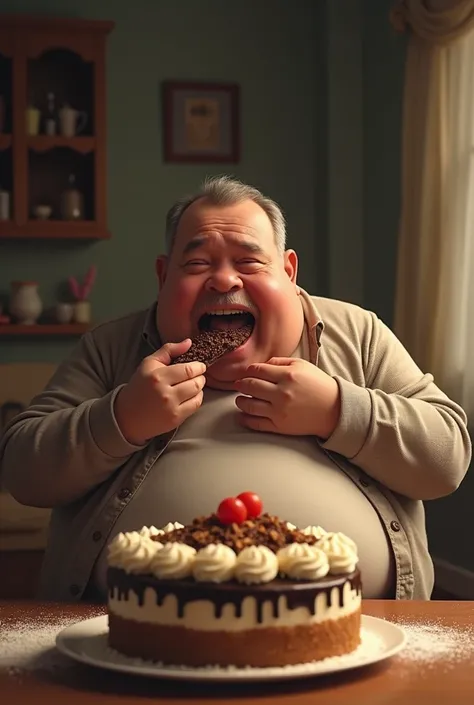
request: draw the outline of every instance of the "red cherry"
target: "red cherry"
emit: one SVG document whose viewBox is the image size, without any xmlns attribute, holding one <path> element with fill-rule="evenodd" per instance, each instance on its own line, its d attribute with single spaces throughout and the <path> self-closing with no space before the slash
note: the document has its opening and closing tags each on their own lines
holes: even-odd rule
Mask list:
<svg viewBox="0 0 474 705">
<path fill-rule="evenodd" d="M 217 516 L 221 523 L 226 524 L 230 524 L 235 523 L 239 524 L 245 521 L 248 515 L 246 506 L 240 499 L 233 497 L 228 497 L 220 502 L 217 512 Z"/>
<path fill-rule="evenodd" d="M 241 501 L 246 507 L 249 518 L 256 518 L 260 516 L 263 509 L 263 505 L 262 501 L 259 496 L 255 493 L 247 491 L 242 493 L 238 495 L 237 499 Z"/>
</svg>

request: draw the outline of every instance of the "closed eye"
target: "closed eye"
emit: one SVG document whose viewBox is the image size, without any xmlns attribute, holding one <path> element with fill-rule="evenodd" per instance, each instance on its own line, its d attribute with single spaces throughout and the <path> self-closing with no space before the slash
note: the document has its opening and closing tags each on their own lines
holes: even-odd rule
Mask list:
<svg viewBox="0 0 474 705">
<path fill-rule="evenodd" d="M 239 260 L 237 264 L 240 268 L 244 267 L 245 268 L 251 269 L 255 269 L 260 267 L 264 265 L 261 261 L 252 259 L 245 259 L 243 260 Z"/>
<path fill-rule="evenodd" d="M 184 263 L 185 268 L 186 267 L 192 267 L 207 266 L 209 263 L 207 261 L 201 260 L 192 260 Z"/>
</svg>

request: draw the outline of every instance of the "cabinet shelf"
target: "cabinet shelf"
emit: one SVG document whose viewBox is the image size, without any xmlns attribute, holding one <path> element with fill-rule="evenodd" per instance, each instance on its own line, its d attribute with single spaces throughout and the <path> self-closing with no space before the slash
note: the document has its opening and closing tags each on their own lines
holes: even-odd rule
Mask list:
<svg viewBox="0 0 474 705">
<path fill-rule="evenodd" d="M 95 147 L 95 138 L 86 136 L 65 137 L 60 136 L 37 135 L 39 136 L 28 137 L 28 147 L 35 151 L 42 152 L 57 148 L 68 148 L 84 154 L 94 151 Z"/>
<path fill-rule="evenodd" d="M 23 336 L 21 337 L 40 336 L 79 336 L 85 334 L 90 327 L 90 324 L 77 324 L 79 323 L 63 324 L 46 323 L 44 324 L 35 324 L 31 325 L 17 324 L 0 324 L 0 336 L 12 337 Z"/>
</svg>

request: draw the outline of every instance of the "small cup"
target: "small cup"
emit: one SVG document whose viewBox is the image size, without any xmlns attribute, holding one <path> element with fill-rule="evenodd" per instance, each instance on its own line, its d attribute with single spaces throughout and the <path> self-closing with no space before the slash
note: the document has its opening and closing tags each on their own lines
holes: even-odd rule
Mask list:
<svg viewBox="0 0 474 705">
<path fill-rule="evenodd" d="M 68 303 L 58 303 L 55 308 L 55 315 L 56 321 L 60 324 L 66 324 L 70 323 L 73 317 L 74 312 L 74 308 L 72 304 Z"/>
<path fill-rule="evenodd" d="M 48 220 L 52 213 L 52 208 L 50 205 L 42 204 L 38 205 L 34 208 L 34 214 L 37 219 L 42 220 Z"/>
</svg>

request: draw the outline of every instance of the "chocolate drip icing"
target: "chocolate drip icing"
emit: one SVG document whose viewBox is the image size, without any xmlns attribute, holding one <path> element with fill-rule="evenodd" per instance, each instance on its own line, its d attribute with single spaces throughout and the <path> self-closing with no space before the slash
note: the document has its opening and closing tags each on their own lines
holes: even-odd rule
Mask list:
<svg viewBox="0 0 474 705">
<path fill-rule="evenodd" d="M 180 580 L 159 580 L 150 575 L 131 575 L 120 569 L 109 568 L 107 574 L 107 582 L 110 596 L 117 590 L 119 600 L 127 599 L 130 589 L 137 595 L 139 605 L 143 607 L 145 590 L 151 587 L 156 594 L 156 604 L 161 607 L 166 596 L 174 595 L 177 600 L 179 618 L 183 617 L 186 604 L 198 600 L 207 600 L 214 603 L 215 619 L 221 618 L 223 609 L 226 604 L 233 604 L 236 616 L 241 618 L 243 602 L 247 596 L 256 600 L 258 624 L 263 622 L 263 607 L 266 602 L 271 602 L 273 617 L 277 617 L 279 613 L 279 597 L 284 596 L 289 610 L 305 607 L 313 616 L 315 612 L 315 601 L 318 594 L 325 593 L 328 605 L 333 588 L 338 588 L 339 606 L 343 607 L 343 586 L 348 581 L 352 589 L 360 593 L 362 588 L 360 572 L 357 568 L 352 574 L 326 577 L 312 582 L 306 581 L 297 582 L 278 578 L 269 583 L 256 585 L 246 585 L 233 581 L 218 584 L 210 583 L 198 583 L 192 579 Z"/>
</svg>

